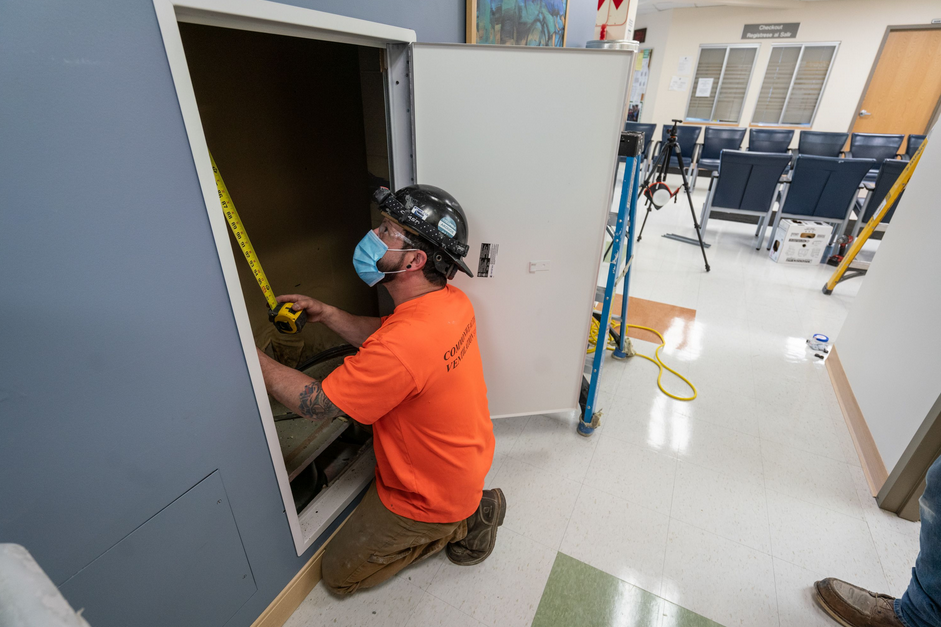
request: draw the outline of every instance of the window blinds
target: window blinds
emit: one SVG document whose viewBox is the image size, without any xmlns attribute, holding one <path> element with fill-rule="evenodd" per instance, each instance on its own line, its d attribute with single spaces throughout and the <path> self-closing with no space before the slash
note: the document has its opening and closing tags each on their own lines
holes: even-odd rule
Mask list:
<svg viewBox="0 0 941 627">
<path fill-rule="evenodd" d="M 701 50 L 698 64 L 692 85 L 690 87 L 692 94 L 688 105 L 687 118 L 698 120 L 711 120 L 715 99 L 719 86 L 719 81 L 724 66 L 727 48 L 705 48 Z M 709 79 L 713 79 L 712 87 L 708 96 L 702 97 L 696 97 L 697 86 L 701 79 Z"/>
<path fill-rule="evenodd" d="M 762 85 L 752 122 L 756 124 L 789 125 L 811 125 L 836 50 L 836 45 L 830 45 L 774 46 Z"/>
<path fill-rule="evenodd" d="M 750 77 L 757 54 L 757 46 L 711 46 L 701 48 L 698 64 L 690 90 L 691 94 L 686 116 L 687 120 L 715 122 L 738 123 L 741 118 L 742 109 Z M 697 89 L 701 79 L 713 79 L 709 95 L 697 96 Z"/>
<path fill-rule="evenodd" d="M 749 80 L 757 51 L 757 48 L 730 48 L 727 57 L 726 64 L 717 96 L 711 122 L 739 123 Z"/>
</svg>

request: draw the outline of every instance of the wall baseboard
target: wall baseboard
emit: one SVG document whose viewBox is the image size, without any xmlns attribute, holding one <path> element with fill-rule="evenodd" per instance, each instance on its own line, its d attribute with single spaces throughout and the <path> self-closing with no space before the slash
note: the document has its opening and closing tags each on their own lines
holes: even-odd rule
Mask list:
<svg viewBox="0 0 941 627">
<path fill-rule="evenodd" d="M 850 384 L 838 355 L 837 349 L 834 345 L 826 362 L 828 372 L 845 421 L 849 429 L 851 435 L 872 495 L 876 496 L 888 478 L 888 473 Z"/>
<path fill-rule="evenodd" d="M 307 596 L 321 580 L 321 564 L 324 553 L 326 547 L 343 525 L 341 524 L 292 579 L 256 620 L 252 623 L 251 627 L 282 627 Z"/>
</svg>

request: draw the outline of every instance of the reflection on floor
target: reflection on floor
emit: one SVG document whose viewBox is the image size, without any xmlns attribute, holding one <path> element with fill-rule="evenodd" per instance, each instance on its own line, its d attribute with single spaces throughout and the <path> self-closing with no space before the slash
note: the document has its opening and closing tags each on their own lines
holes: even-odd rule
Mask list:
<svg viewBox="0 0 941 627">
<path fill-rule="evenodd" d="M 670 204 L 651 216 L 637 251 L 631 295 L 696 311 L 682 349 L 669 341 L 663 359 L 696 383 L 700 397 L 688 404 L 667 398 L 656 387 L 657 368 L 645 360 L 607 361 L 601 387 L 602 426 L 591 439 L 575 435 L 576 416 L 533 416 L 496 421 L 497 449 L 487 485 L 502 487 L 510 505 L 493 555 L 478 567 L 457 567 L 440 555 L 405 571 L 386 584 L 339 602 L 318 585 L 287 625 L 520 626 L 585 611 L 590 620 L 568 624 L 658 626 L 696 617 L 671 608 L 678 606 L 729 627 L 834 627 L 811 600 L 810 587 L 816 579 L 833 575 L 894 596 L 904 592 L 917 551 L 919 527 L 876 508 L 823 365 L 806 349 L 805 338 L 818 331 L 835 338 L 864 278 L 845 282 L 829 298 L 820 292 L 831 268 L 781 266 L 753 247 L 754 226 L 711 219 L 706 238 L 712 271 L 704 274 L 699 248 L 660 237 L 663 232 L 694 236 L 687 207 Z M 597 582 L 608 600 L 606 606 L 585 608 L 563 582 L 583 576 Z M 648 611 L 658 598 L 678 619 L 669 621 Z M 636 349 L 650 355 L 655 345 L 637 339 Z M 610 610 L 614 595 L 632 610 Z M 694 198 L 698 210 L 705 196 L 704 183 Z M 670 378 L 682 394 L 683 383 Z"/>
</svg>

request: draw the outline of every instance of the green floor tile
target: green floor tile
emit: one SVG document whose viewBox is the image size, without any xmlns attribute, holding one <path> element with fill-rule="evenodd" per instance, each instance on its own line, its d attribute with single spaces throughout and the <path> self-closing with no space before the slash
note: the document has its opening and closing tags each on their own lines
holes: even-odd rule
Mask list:
<svg viewBox="0 0 941 627">
<path fill-rule="evenodd" d="M 576 626 L 611 627 L 722 627 L 716 623 L 562 553 L 558 553 L 532 623 L 533 627 L 567 627 Z"/>
<path fill-rule="evenodd" d="M 559 552 L 555 561 L 533 622 L 533 627 L 571 626 L 578 625 L 605 627 L 609 626 L 630 627 L 657 627 L 661 598 Z"/>
</svg>

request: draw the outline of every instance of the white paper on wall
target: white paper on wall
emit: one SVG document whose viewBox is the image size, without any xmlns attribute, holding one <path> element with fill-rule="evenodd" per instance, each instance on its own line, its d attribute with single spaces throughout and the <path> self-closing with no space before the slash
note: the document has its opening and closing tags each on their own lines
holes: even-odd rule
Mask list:
<svg viewBox="0 0 941 627">
<path fill-rule="evenodd" d="M 713 86 L 714 78 L 700 78 L 697 83 L 695 97 L 709 97 Z"/>
<path fill-rule="evenodd" d="M 669 86 L 669 91 L 687 91 L 689 86 L 689 78 L 677 76 L 672 76 Z"/>
<path fill-rule="evenodd" d="M 677 75 L 687 75 L 690 73 L 692 62 L 692 56 L 683 56 L 680 57 L 677 69 Z"/>
</svg>

